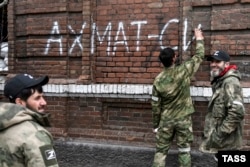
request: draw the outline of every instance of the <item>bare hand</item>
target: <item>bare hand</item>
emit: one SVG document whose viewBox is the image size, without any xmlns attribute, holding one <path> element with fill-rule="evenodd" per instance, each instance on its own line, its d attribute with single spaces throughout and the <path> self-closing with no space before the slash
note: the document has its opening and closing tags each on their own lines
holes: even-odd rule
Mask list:
<svg viewBox="0 0 250 167">
<path fill-rule="evenodd" d="M 203 30 L 201 30 L 197 28 L 195 28 L 194 33 L 195 31 L 195 36 L 196 40 L 203 40 L 204 38 L 202 31 Z"/>
</svg>

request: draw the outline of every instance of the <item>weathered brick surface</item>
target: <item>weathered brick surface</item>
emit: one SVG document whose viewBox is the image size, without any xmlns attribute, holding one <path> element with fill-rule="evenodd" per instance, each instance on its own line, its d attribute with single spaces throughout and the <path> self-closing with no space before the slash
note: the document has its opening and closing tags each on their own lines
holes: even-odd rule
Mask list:
<svg viewBox="0 0 250 167">
<path fill-rule="evenodd" d="M 203 27 L 205 37 L 206 55 L 209 56 L 216 49 L 223 49 L 229 52 L 232 57 L 232 62 L 238 65 L 243 75 L 243 83 L 244 87 L 250 87 L 247 83 L 250 79 L 249 70 L 250 56 L 249 33 L 249 19 L 250 4 L 248 0 L 201 1 L 197 0 L 178 1 L 168 0 L 161 1 L 145 0 L 102 0 L 96 1 L 86 0 L 82 1 L 78 0 L 20 0 L 16 1 L 10 0 L 8 6 L 9 74 L 28 72 L 36 76 L 49 75 L 51 84 L 103 84 L 152 84 L 155 76 L 160 72 L 162 67 L 159 62 L 158 55 L 161 48 L 169 46 L 176 48 L 176 52 L 184 60 L 188 59 L 194 52 L 195 43 L 188 44 L 193 35 L 192 29 L 201 23 Z M 90 94 L 67 94 L 68 92 L 47 94 L 48 110 L 52 113 L 51 118 L 52 126 L 51 130 L 56 137 L 78 137 L 90 140 L 135 144 L 144 144 L 152 146 L 154 142 L 154 135 L 151 131 L 151 120 L 150 99 L 128 98 L 117 98 L 99 95 L 95 97 Z M 204 118 L 208 101 L 196 100 L 194 104 L 197 111 L 193 116 L 195 135 L 197 139 L 193 146 L 197 147 L 201 137 L 202 128 L 204 124 Z M 198 72 L 194 77 L 192 84 L 198 86 L 209 86 L 209 63 L 204 61 Z M 249 102 L 245 105 L 247 110 L 244 134 L 244 143 L 246 147 L 250 145 L 249 117 Z"/>
</svg>

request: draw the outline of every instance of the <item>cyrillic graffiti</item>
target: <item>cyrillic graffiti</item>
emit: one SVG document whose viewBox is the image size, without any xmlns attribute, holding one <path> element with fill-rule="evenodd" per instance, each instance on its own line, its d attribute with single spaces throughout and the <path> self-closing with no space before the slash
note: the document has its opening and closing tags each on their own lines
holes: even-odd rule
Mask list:
<svg viewBox="0 0 250 167">
<path fill-rule="evenodd" d="M 111 22 L 110 21 L 107 25 L 105 30 L 102 35 L 100 34 L 98 26 L 94 22 L 91 27 L 92 31 L 90 41 L 91 39 L 91 46 L 90 50 L 91 54 L 94 54 L 95 50 L 95 42 L 100 42 L 98 43 L 102 44 L 106 38 L 107 43 L 107 47 L 106 51 L 108 56 L 111 52 L 114 55 L 117 49 L 117 45 L 124 45 L 126 52 L 130 52 L 129 45 L 128 47 L 128 42 L 123 22 L 119 22 L 115 37 L 114 36 L 114 41 L 111 41 L 111 32 L 113 27 Z M 58 47 L 60 55 L 62 54 L 62 35 L 60 35 L 60 29 L 59 25 L 57 21 L 56 20 L 53 24 L 50 37 L 47 41 L 46 47 L 44 53 L 45 55 L 49 54 L 49 51 L 51 43 L 58 43 Z M 149 39 L 154 38 L 158 38 L 159 45 L 162 49 L 166 47 L 171 47 L 176 50 L 178 49 L 178 46 L 164 46 L 163 42 L 164 36 L 165 35 L 170 24 L 179 24 L 179 20 L 177 19 L 171 19 L 165 24 L 159 34 L 150 34 L 146 37 Z M 81 41 L 82 39 L 82 35 L 87 23 L 85 22 L 84 22 L 79 33 L 76 33 L 74 29 L 69 24 L 68 27 L 69 31 L 70 29 L 71 34 L 75 35 L 75 38 L 68 51 L 69 54 L 72 54 L 74 48 L 78 46 L 82 52 L 84 48 L 84 47 Z M 140 47 L 141 33 L 143 26 L 147 24 L 148 23 L 145 19 L 141 21 L 134 21 L 130 22 L 131 26 L 137 26 L 136 39 L 136 51 L 140 51 Z M 187 34 L 188 30 L 187 23 L 187 19 L 184 20 L 183 29 L 183 51 L 187 50 L 191 42 L 191 40 L 187 41 Z M 95 37 L 97 37 L 97 41 L 95 41 Z M 111 42 L 113 42 L 112 48 L 111 46 Z"/>
<path fill-rule="evenodd" d="M 73 50 L 73 48 L 74 48 L 76 44 L 80 47 L 81 50 L 83 50 L 83 48 L 81 42 L 81 40 L 84 27 L 85 29 L 86 24 L 85 22 L 82 26 L 82 28 L 79 34 L 81 35 L 77 35 L 75 31 L 74 31 L 70 25 L 68 27 L 71 32 L 76 35 L 75 40 L 74 40 L 72 45 L 71 46 L 69 50 L 69 54 L 71 54 Z"/>
</svg>

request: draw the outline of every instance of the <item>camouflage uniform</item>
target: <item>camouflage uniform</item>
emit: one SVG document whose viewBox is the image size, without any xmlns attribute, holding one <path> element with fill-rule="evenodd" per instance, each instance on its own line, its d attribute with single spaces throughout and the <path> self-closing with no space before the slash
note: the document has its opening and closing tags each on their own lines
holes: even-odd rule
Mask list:
<svg viewBox="0 0 250 167">
<path fill-rule="evenodd" d="M 44 128 L 40 125 L 45 125 L 47 119 L 43 116 L 24 107 L 15 104 L 9 103 L 0 103 L 0 167 L 58 167 L 57 161 L 52 143 L 52 137 L 50 133 Z"/>
<path fill-rule="evenodd" d="M 151 105 L 152 103 L 153 124 L 154 128 L 158 128 L 158 132 L 156 134 L 156 151 L 153 164 L 153 167 L 165 167 L 165 161 L 169 148 L 174 137 L 176 135 L 178 149 L 179 149 L 178 161 L 180 166 L 191 167 L 190 144 L 193 140 L 193 136 L 191 116 L 192 113 L 195 112 L 193 105 L 192 100 L 190 93 L 190 82 L 191 78 L 198 69 L 204 57 L 204 40 L 196 40 L 196 54 L 189 60 L 179 66 L 166 68 L 156 77 L 153 84 L 152 99 Z"/>
<path fill-rule="evenodd" d="M 243 98 L 242 89 L 240 85 L 240 81 L 241 77 L 238 70 L 230 69 L 226 74 L 221 77 L 212 85 L 213 95 L 209 103 L 208 108 L 208 112 L 205 118 L 204 139 L 200 147 L 200 151 L 208 153 L 216 153 L 220 150 L 239 150 L 242 145 L 242 138 L 243 122 L 245 111 L 243 104 Z"/>
</svg>

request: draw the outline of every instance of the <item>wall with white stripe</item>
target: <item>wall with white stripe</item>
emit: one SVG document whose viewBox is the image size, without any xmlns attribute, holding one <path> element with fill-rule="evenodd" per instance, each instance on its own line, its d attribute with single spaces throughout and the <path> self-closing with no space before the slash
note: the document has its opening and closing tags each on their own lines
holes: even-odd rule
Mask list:
<svg viewBox="0 0 250 167">
<path fill-rule="evenodd" d="M 143 85 L 135 84 L 91 84 L 87 85 L 77 84 L 48 84 L 44 86 L 44 91 L 47 97 L 48 96 L 58 96 L 65 97 L 69 96 L 82 97 L 103 97 L 112 98 L 116 97 L 121 98 L 137 98 L 146 99 L 151 98 L 152 89 L 152 85 L 147 84 Z M 191 86 L 190 89 L 191 94 L 192 98 L 196 101 L 208 101 L 209 99 L 212 95 L 212 91 L 210 87 L 201 87 Z M 250 103 L 250 88 L 243 88 L 244 102 L 246 103 Z M 3 91 L 4 87 L 4 79 L 0 79 L 0 91 Z"/>
</svg>

